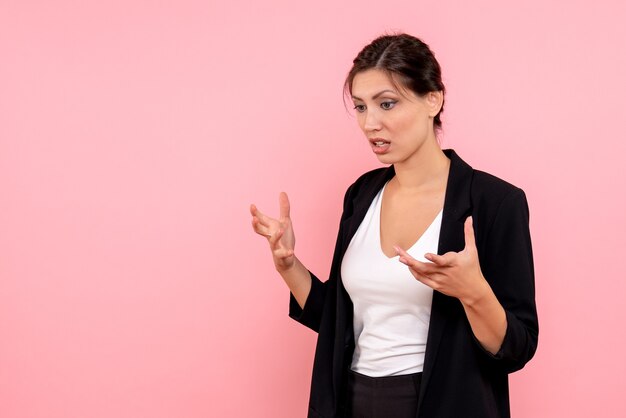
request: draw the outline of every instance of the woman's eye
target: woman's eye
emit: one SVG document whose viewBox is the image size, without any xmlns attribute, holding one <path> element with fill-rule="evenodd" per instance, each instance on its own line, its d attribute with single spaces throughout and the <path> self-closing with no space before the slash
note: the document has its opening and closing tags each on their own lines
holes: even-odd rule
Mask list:
<svg viewBox="0 0 626 418">
<path fill-rule="evenodd" d="M 385 110 L 389 110 L 393 108 L 397 102 L 395 101 L 386 101 L 381 103 L 381 108 Z"/>
<path fill-rule="evenodd" d="M 358 112 L 361 113 L 363 113 L 365 110 L 365 105 L 355 105 L 354 109 Z"/>
</svg>

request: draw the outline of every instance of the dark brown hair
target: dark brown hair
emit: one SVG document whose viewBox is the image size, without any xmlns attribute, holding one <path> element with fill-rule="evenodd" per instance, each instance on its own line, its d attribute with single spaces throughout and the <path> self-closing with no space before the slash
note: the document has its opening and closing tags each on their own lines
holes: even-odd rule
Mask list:
<svg viewBox="0 0 626 418">
<path fill-rule="evenodd" d="M 353 61 L 353 65 L 346 78 L 343 91 L 351 97 L 354 77 L 359 73 L 371 69 L 377 69 L 388 73 L 393 82 L 398 81 L 405 88 L 410 90 L 418 96 L 423 96 L 429 92 L 440 91 L 445 95 L 445 87 L 442 81 L 440 66 L 429 46 L 417 38 L 407 34 L 382 35 L 362 49 Z M 441 129 L 442 125 L 440 115 L 443 110 L 443 102 L 441 109 L 434 119 L 434 125 L 435 129 Z"/>
</svg>

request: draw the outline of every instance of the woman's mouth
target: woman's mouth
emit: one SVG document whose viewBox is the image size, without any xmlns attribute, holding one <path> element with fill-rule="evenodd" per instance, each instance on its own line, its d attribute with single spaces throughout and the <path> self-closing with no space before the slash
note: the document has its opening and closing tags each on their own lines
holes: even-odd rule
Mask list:
<svg viewBox="0 0 626 418">
<path fill-rule="evenodd" d="M 377 138 L 373 139 L 369 139 L 372 146 L 374 153 L 379 154 L 383 154 L 387 152 L 390 146 L 390 142 L 383 139 Z"/>
</svg>

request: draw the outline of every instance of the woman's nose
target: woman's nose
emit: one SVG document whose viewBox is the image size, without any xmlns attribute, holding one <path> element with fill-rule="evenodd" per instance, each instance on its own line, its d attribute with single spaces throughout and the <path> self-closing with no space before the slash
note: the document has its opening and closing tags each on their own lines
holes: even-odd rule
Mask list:
<svg viewBox="0 0 626 418">
<path fill-rule="evenodd" d="M 365 115 L 364 119 L 363 130 L 368 131 L 373 131 L 380 130 L 381 126 L 381 124 L 379 116 L 375 111 L 370 111 L 368 110 Z"/>
</svg>

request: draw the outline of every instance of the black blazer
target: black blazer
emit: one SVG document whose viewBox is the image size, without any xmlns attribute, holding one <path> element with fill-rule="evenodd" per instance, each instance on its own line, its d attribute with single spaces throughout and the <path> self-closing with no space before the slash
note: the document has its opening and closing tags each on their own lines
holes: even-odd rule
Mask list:
<svg viewBox="0 0 626 418">
<path fill-rule="evenodd" d="M 522 190 L 489 174 L 473 169 L 452 150 L 444 150 L 451 162 L 445 197 L 438 250 L 439 254 L 464 249 L 464 220 L 472 214 L 481 269 L 506 312 L 507 328 L 502 347 L 496 355 L 487 352 L 475 338 L 459 300 L 434 291 L 417 417 L 422 418 L 494 418 L 510 417 L 508 386 L 508 374 L 522 368 L 533 356 L 537 347 L 538 323 L 535 303 L 533 260 L 528 222 L 529 216 L 525 194 Z M 314 361 L 308 418 L 337 418 L 346 416 L 347 376 L 355 344 L 353 329 L 353 305 L 342 283 L 340 272 L 342 257 L 375 196 L 385 183 L 395 175 L 393 166 L 371 171 L 361 176 L 347 190 L 329 279 L 323 283 L 312 273 L 312 288 L 303 309 L 299 307 L 294 297 L 290 295 L 289 316 L 319 333 Z"/>
</svg>

